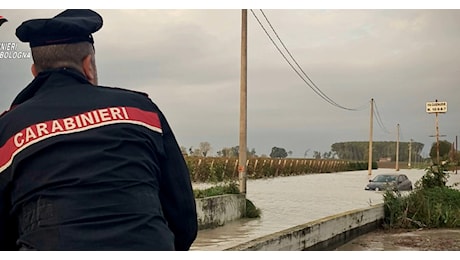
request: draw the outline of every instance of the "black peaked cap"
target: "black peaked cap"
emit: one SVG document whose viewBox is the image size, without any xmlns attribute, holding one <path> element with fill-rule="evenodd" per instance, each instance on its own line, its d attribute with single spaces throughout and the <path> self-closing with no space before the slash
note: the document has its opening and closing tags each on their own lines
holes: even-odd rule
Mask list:
<svg viewBox="0 0 460 260">
<path fill-rule="evenodd" d="M 34 19 L 23 22 L 16 30 L 16 35 L 21 42 L 29 42 L 30 47 L 33 47 L 49 45 L 74 43 L 88 41 L 86 42 L 94 43 L 92 33 L 96 32 L 102 27 L 103 23 L 102 17 L 94 11 L 87 9 L 68 9 L 50 19 Z"/>
</svg>

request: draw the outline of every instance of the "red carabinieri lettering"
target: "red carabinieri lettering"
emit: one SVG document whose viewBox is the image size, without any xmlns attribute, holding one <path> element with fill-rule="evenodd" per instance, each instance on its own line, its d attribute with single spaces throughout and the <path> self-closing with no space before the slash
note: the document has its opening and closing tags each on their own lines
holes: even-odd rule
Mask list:
<svg viewBox="0 0 460 260">
<path fill-rule="evenodd" d="M 15 156 L 21 151 L 29 146 L 57 135 L 70 134 L 85 131 L 103 126 L 124 123 L 140 125 L 146 127 L 155 132 L 162 133 L 160 120 L 157 113 L 146 111 L 132 107 L 111 107 L 107 108 L 99 109 L 65 118 L 41 122 L 27 127 L 8 139 L 6 143 L 0 148 L 0 173 L 6 169 L 12 162 Z"/>
</svg>

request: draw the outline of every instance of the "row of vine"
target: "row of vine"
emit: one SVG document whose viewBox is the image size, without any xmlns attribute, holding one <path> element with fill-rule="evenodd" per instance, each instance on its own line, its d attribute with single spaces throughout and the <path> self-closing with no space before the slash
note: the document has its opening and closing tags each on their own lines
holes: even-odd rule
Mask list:
<svg viewBox="0 0 460 260">
<path fill-rule="evenodd" d="M 287 159 L 259 158 L 250 158 L 246 164 L 246 172 L 248 179 L 254 179 L 267 178 L 298 175 L 314 173 L 325 173 L 362 170 L 368 169 L 368 162 L 339 160 L 335 159 Z M 208 182 L 206 183 L 232 181 L 238 180 L 239 170 L 239 163 L 237 158 L 205 157 L 197 157 L 187 156 L 185 159 L 191 175 L 192 182 Z M 377 169 L 377 163 L 372 163 L 372 169 Z"/>
</svg>

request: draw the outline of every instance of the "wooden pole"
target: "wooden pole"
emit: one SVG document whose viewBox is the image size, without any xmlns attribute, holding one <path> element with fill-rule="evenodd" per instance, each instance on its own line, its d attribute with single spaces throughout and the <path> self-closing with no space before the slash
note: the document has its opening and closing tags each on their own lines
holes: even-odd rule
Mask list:
<svg viewBox="0 0 460 260">
<path fill-rule="evenodd" d="M 396 166 L 395 170 L 398 171 L 400 170 L 399 165 L 399 129 L 400 127 L 398 123 L 397 126 L 397 134 L 396 151 Z"/>
<path fill-rule="evenodd" d="M 455 168 L 455 174 L 457 174 L 458 162 L 459 160 L 457 152 L 458 154 L 458 136 L 456 136 L 455 152 L 454 154 L 456 159 L 455 162 L 456 163 Z"/>
<path fill-rule="evenodd" d="M 368 176 L 371 176 L 372 174 L 372 147 L 373 129 L 373 112 L 374 100 L 372 97 L 371 101 L 370 118 L 370 128 L 369 147 L 369 153 L 368 158 L 369 156 L 368 165 Z"/>
<path fill-rule="evenodd" d="M 414 140 L 410 139 L 409 147 L 409 151 L 408 164 L 408 168 L 411 169 L 411 165 L 412 151 L 412 141 Z"/>
<path fill-rule="evenodd" d="M 438 166 L 440 162 L 440 158 L 439 143 L 439 135 L 438 118 L 438 112 L 435 113 L 436 118 L 435 120 L 436 136 L 436 150 L 437 156 L 436 163 Z"/>
<path fill-rule="evenodd" d="M 241 65 L 240 88 L 240 124 L 239 147 L 239 165 L 238 169 L 239 175 L 239 181 L 240 193 L 246 194 L 246 182 L 247 174 L 246 170 L 247 152 L 247 10 L 243 8 L 242 13 L 241 43 Z"/>
</svg>

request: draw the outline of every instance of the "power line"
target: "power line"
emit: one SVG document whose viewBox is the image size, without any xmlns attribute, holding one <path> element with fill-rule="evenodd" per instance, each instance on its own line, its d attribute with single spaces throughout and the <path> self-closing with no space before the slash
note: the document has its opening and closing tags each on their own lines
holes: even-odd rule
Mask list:
<svg viewBox="0 0 460 260">
<path fill-rule="evenodd" d="M 405 138 L 402 131 L 401 130 L 400 128 L 399 134 L 400 140 L 405 140 Z"/>
<path fill-rule="evenodd" d="M 264 17 L 267 22 L 277 38 L 282 45 L 284 49 L 285 49 L 289 56 L 294 62 L 300 70 L 304 76 L 308 79 L 315 88 L 319 92 L 323 95 L 320 95 L 329 101 L 331 101 L 328 103 L 330 103 L 341 108 L 348 109 L 339 105 L 325 94 L 321 91 L 309 77 L 304 71 L 295 59 L 287 48 L 284 43 L 279 36 L 271 24 L 267 17 L 263 11 L 264 10 L 260 10 Z"/>
<path fill-rule="evenodd" d="M 377 122 L 379 126 L 385 133 L 390 134 L 391 134 L 391 132 L 387 130 L 387 129 L 383 123 L 376 103 L 374 99 L 374 108 L 375 106 L 374 113 L 375 117 Z"/>
<path fill-rule="evenodd" d="M 392 135 L 395 133 L 393 132 L 388 130 L 383 123 L 376 103 L 374 99 L 374 108 L 375 106 L 374 114 L 377 122 L 379 126 L 382 130 L 384 133 Z M 404 140 L 405 138 L 401 130 L 401 127 L 399 127 L 399 136 L 400 140 Z"/>
<path fill-rule="evenodd" d="M 311 82 L 311 84 L 304 78 L 288 59 L 284 53 L 282 52 L 280 48 L 275 42 L 263 25 L 257 16 L 252 9 L 250 10 L 257 21 L 268 37 L 286 61 L 299 77 L 319 96 L 324 100 L 330 104 L 339 108 L 352 111 L 363 110 L 366 106 L 366 105 L 356 108 L 348 108 L 340 105 L 329 97 L 317 87 L 315 83 L 311 80 L 291 54 L 281 39 L 278 35 L 265 14 L 262 10 L 260 10 L 270 27 L 290 57 L 294 62 L 300 70 L 305 77 Z"/>
</svg>

